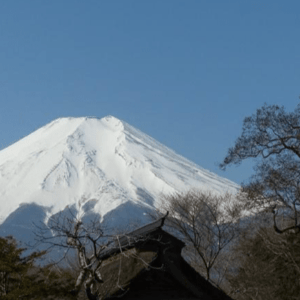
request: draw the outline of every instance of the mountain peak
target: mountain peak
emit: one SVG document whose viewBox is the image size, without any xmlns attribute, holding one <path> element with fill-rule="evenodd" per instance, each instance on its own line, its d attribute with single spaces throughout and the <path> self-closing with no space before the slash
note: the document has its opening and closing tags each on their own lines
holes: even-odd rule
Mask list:
<svg viewBox="0 0 300 300">
<path fill-rule="evenodd" d="M 42 127 L 41 129 L 47 129 L 54 126 L 59 127 L 67 127 L 72 128 L 81 126 L 82 124 L 89 123 L 93 123 L 95 124 L 91 126 L 97 126 L 96 123 L 100 124 L 100 123 L 113 129 L 115 129 L 119 126 L 119 129 L 124 128 L 121 126 L 123 122 L 115 117 L 111 115 L 109 115 L 102 118 L 95 117 L 95 116 L 73 117 L 64 117 L 58 118 L 54 120 L 48 124 Z"/>
<path fill-rule="evenodd" d="M 120 120 L 115 117 L 111 115 L 107 115 L 109 116 L 106 116 L 100 120 L 104 119 L 109 122 L 120 122 Z"/>
</svg>

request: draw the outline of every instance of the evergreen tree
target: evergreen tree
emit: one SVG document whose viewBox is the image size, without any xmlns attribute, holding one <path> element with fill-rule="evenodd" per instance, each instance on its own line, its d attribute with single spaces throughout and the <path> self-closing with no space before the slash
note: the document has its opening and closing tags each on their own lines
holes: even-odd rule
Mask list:
<svg viewBox="0 0 300 300">
<path fill-rule="evenodd" d="M 254 300 L 283 300 L 300 299 L 300 283 L 299 279 L 300 273 L 300 254 L 299 250 L 300 244 L 300 235 L 290 233 L 278 234 L 271 228 L 261 228 L 253 237 L 249 237 L 242 239 L 236 250 L 235 257 L 240 260 L 241 264 L 237 270 L 236 275 L 231 277 L 229 280 L 231 284 L 231 296 L 239 300 L 253 299 Z"/>
<path fill-rule="evenodd" d="M 0 237 L 0 298 L 3 299 L 58 299 L 71 299 L 69 291 L 74 283 L 74 279 L 69 271 L 60 269 L 50 266 L 40 267 L 36 265 L 36 261 L 47 253 L 45 251 L 35 252 L 27 256 L 22 255 L 27 248 L 18 248 L 16 240 L 12 237 L 8 237 L 4 238 Z"/>
</svg>

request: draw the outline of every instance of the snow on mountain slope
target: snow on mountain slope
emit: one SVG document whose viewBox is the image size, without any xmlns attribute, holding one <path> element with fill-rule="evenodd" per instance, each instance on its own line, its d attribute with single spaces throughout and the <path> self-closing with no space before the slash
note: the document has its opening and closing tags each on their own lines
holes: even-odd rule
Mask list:
<svg viewBox="0 0 300 300">
<path fill-rule="evenodd" d="M 159 206 L 161 193 L 171 193 L 177 191 L 185 191 L 191 188 L 204 189 L 221 193 L 227 191 L 235 193 L 239 186 L 232 182 L 203 169 L 128 124 L 110 116 L 100 119 L 90 117 L 80 118 L 63 118 L 55 120 L 14 144 L 0 152 L 0 225 L 0 235 L 13 234 L 21 238 L 31 234 L 32 229 L 31 222 L 47 222 L 50 216 L 69 209 L 73 210 L 77 217 L 87 218 L 100 215 L 103 221 L 110 222 L 112 226 L 117 226 L 130 220 L 138 220 L 142 223 L 146 222 L 145 212 Z"/>
</svg>

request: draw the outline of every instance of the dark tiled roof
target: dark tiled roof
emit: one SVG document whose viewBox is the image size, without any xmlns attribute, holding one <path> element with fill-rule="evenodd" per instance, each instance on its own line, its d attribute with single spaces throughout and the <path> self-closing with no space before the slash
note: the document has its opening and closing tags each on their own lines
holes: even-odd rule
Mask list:
<svg viewBox="0 0 300 300">
<path fill-rule="evenodd" d="M 140 238 L 144 237 L 161 228 L 164 224 L 165 218 L 166 218 L 168 214 L 163 217 L 155 221 L 137 229 L 131 232 L 126 235 L 122 236 L 116 243 L 121 246 L 127 246 L 129 242 L 137 240 Z"/>
<path fill-rule="evenodd" d="M 163 264 L 165 272 L 171 275 L 176 285 L 185 287 L 189 292 L 199 299 L 214 300 L 233 300 L 212 285 L 199 274 L 182 258 L 180 253 L 181 249 L 185 244 L 172 235 L 162 230 L 167 214 L 164 217 L 124 235 L 120 236 L 114 243 L 112 247 L 101 254 L 100 257 L 103 261 L 101 273 L 109 278 L 113 275 L 112 271 L 119 272 L 120 261 L 122 256 L 122 278 L 124 287 L 128 286 L 146 274 L 145 271 L 149 269 L 145 263 L 149 265 L 152 272 L 156 272 L 155 265 L 159 270 Z M 149 249 L 149 244 L 151 245 L 155 242 L 162 245 L 163 251 L 159 252 Z M 122 289 L 115 289 L 110 292 L 117 296 L 119 292 L 123 293 Z M 160 237 L 169 242 L 167 243 L 161 243 Z M 141 283 L 134 287 L 138 290 Z M 136 255 L 131 255 L 131 251 L 135 251 Z M 171 248 L 168 246 L 170 241 L 172 245 Z M 124 252 L 124 256 L 117 253 Z M 142 260 L 137 259 L 137 254 Z M 108 278 L 106 284 L 109 285 Z M 128 299 L 132 299 L 130 295 Z M 105 290 L 105 285 L 102 289 Z"/>
<path fill-rule="evenodd" d="M 144 241 L 147 237 L 156 232 L 159 232 L 163 226 L 166 218 L 168 216 L 168 212 L 165 216 L 155 221 L 137 229 L 125 235 L 125 234 L 118 236 L 116 236 L 113 246 L 108 249 L 104 251 L 100 254 L 100 259 L 104 260 L 105 259 L 114 254 L 118 253 L 121 249 L 134 247 L 134 245 L 141 241 Z M 172 236 L 173 239 L 177 240 L 179 244 L 183 247 L 184 243 L 176 238 L 177 237 Z M 162 231 L 164 235 L 169 235 L 166 231 Z"/>
</svg>

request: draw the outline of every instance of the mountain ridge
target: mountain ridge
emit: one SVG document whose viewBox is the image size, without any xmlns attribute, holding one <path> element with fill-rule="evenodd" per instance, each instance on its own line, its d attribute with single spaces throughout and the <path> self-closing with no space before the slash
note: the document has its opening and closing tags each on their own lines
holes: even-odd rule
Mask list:
<svg viewBox="0 0 300 300">
<path fill-rule="evenodd" d="M 129 124 L 112 116 L 102 118 L 90 117 L 69 117 L 57 119 L 36 130 L 16 143 L 0 151 L 0 235 L 14 233 L 19 230 L 18 235 L 25 235 L 25 229 L 30 227 L 25 219 L 29 216 L 34 221 L 47 222 L 50 217 L 66 210 L 72 208 L 76 217 L 88 219 L 99 215 L 102 221 L 111 221 L 114 227 L 133 219 L 146 223 L 147 211 L 159 208 L 162 193 L 170 193 L 186 191 L 192 188 L 210 190 L 217 193 L 230 192 L 235 193 L 239 186 L 200 167 Z M 30 214 L 30 206 L 35 213 Z"/>
</svg>

